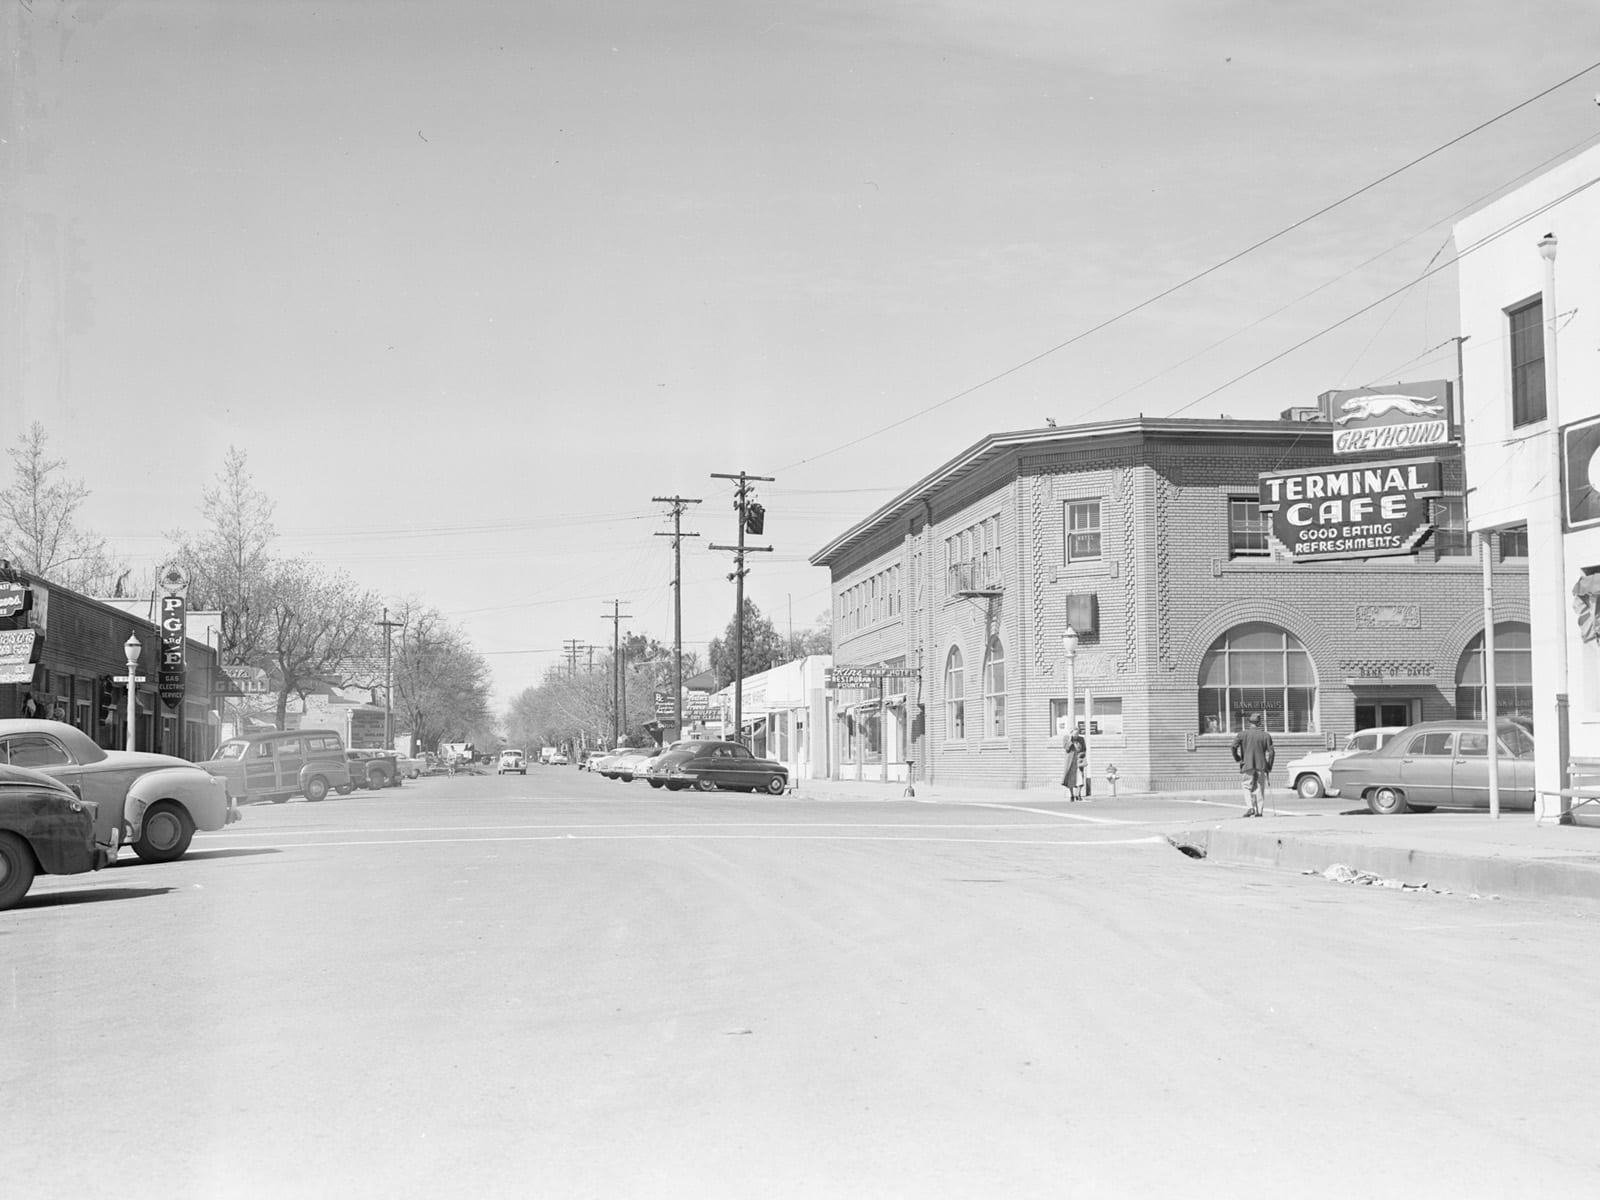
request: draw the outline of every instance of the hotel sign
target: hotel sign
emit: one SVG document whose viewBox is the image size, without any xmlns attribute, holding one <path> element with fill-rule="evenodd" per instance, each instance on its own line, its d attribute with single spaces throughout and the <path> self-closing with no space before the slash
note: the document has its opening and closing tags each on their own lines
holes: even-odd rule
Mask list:
<svg viewBox="0 0 1600 1200">
<path fill-rule="evenodd" d="M 1338 560 L 1413 554 L 1433 528 L 1429 500 L 1443 493 L 1439 460 L 1419 459 L 1260 475 L 1259 482 L 1260 509 L 1271 514 L 1273 535 L 1296 561 Z"/>
<path fill-rule="evenodd" d="M 1329 414 L 1334 426 L 1333 447 L 1334 454 L 1379 453 L 1389 451 L 1411 451 L 1449 443 L 1452 435 L 1449 416 L 1450 389 L 1447 381 L 1431 381 L 1383 388 L 1362 388 L 1332 393 Z"/>
</svg>

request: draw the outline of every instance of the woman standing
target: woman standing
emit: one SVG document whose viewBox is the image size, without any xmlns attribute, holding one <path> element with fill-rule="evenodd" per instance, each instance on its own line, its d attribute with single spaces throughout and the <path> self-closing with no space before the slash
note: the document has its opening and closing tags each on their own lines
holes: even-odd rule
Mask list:
<svg viewBox="0 0 1600 1200">
<path fill-rule="evenodd" d="M 1076 802 L 1082 799 L 1083 778 L 1083 760 L 1086 750 L 1086 743 L 1081 735 L 1075 732 L 1068 735 L 1066 742 L 1066 762 L 1062 784 L 1069 790 L 1070 801 Z"/>
</svg>

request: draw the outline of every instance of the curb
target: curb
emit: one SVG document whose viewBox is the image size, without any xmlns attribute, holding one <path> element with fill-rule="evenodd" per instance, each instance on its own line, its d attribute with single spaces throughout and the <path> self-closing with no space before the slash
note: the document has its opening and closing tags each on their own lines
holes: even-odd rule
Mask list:
<svg viewBox="0 0 1600 1200">
<path fill-rule="evenodd" d="M 1342 840 L 1280 834 L 1270 830 L 1248 831 L 1216 827 L 1191 829 L 1171 836 L 1173 844 L 1203 850 L 1205 857 L 1222 863 L 1274 867 L 1319 874 L 1336 864 L 1408 884 L 1458 892 L 1535 899 L 1565 898 L 1600 904 L 1600 863 L 1518 858 L 1495 854 L 1411 849 Z"/>
</svg>

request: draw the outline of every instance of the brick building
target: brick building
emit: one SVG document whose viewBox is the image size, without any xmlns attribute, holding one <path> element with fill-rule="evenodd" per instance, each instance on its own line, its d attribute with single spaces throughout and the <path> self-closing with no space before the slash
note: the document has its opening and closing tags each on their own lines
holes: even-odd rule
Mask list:
<svg viewBox="0 0 1600 1200">
<path fill-rule="evenodd" d="M 835 665 L 881 668 L 876 684 L 830 693 L 833 776 L 1030 788 L 1059 782 L 1068 709 L 1066 629 L 1080 636 L 1072 661 L 1072 714 L 1086 734 L 1093 791 L 1102 795 L 1112 766 L 1123 791 L 1237 785 L 1230 743 L 1244 712 L 1265 711 L 1283 760 L 1330 744 L 1357 728 L 1438 718 L 1482 709 L 1482 573 L 1465 530 L 1460 448 L 1439 447 L 1445 495 L 1432 503 L 1437 528 L 1419 552 L 1403 557 L 1323 562 L 1292 562 L 1258 505 L 1261 474 L 1332 465 L 1331 431 L 1324 409 L 1294 410 L 1278 421 L 1143 419 L 990 435 L 821 548 L 810 560 L 832 573 Z M 1494 536 L 1497 691 L 1502 712 L 1529 706 L 1526 530 L 1506 528 Z"/>
<path fill-rule="evenodd" d="M 136 748 L 197 760 L 207 758 L 216 749 L 218 724 L 213 679 L 217 668 L 215 647 L 187 638 L 184 694 L 176 708 L 166 704 L 157 691 L 162 632 L 155 620 L 43 580 L 7 570 L 3 575 L 25 594 L 26 608 L 0 617 L 0 633 L 32 631 L 31 663 L 21 664 L 25 681 L 0 684 L 0 719 L 33 716 L 61 720 L 87 732 L 100 746 L 121 750 L 127 742 L 126 690 L 110 681 L 127 671 L 124 645 L 131 634 L 141 642 L 139 674 L 145 678 L 134 694 Z"/>
</svg>

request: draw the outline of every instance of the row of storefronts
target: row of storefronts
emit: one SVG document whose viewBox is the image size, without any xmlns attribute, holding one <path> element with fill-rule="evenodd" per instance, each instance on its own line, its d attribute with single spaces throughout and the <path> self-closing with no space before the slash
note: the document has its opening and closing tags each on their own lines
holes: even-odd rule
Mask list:
<svg viewBox="0 0 1600 1200">
<path fill-rule="evenodd" d="M 218 743 L 217 652 L 214 646 L 189 635 L 196 630 L 186 620 L 164 638 L 158 598 L 138 601 L 101 601 L 17 571 L 0 571 L 0 718 L 40 717 L 72 724 L 109 749 L 128 746 L 127 647 L 136 643 L 137 666 L 132 719 L 134 748 L 172 754 L 194 761 L 209 757 Z M 181 665 L 170 657 L 174 639 L 184 644 Z"/>
</svg>

